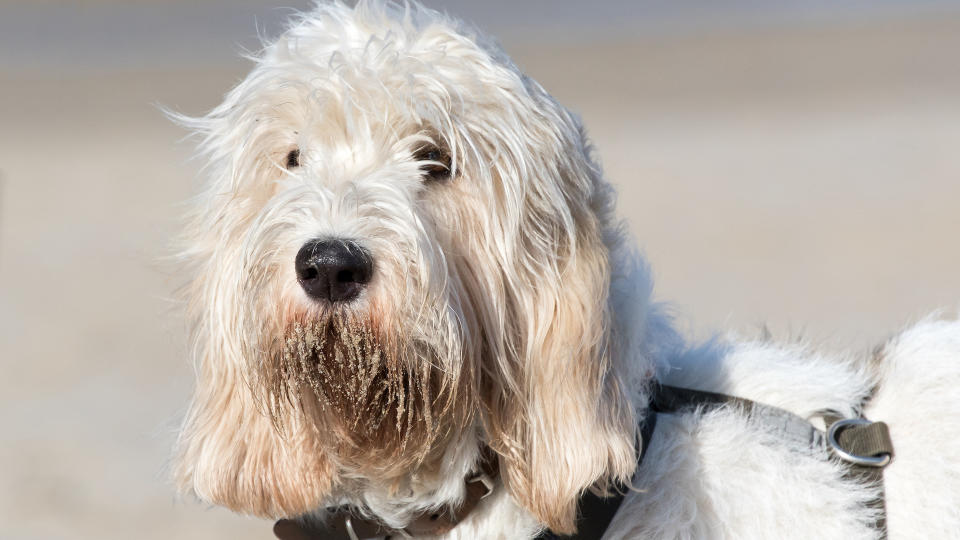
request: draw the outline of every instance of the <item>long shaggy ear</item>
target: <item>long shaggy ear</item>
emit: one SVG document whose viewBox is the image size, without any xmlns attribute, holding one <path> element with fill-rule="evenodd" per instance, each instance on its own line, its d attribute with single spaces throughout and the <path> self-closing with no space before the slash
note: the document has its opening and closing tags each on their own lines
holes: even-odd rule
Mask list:
<svg viewBox="0 0 960 540">
<path fill-rule="evenodd" d="M 198 377 L 196 394 L 179 441 L 177 472 L 177 481 L 184 491 L 192 492 L 205 501 L 224 506 L 238 512 L 273 518 L 298 515 L 315 509 L 329 492 L 333 476 L 330 464 L 309 428 L 294 430 L 287 436 L 281 436 L 268 415 L 255 405 L 252 391 L 232 366 L 218 359 L 206 358 L 202 363 Z"/>
<path fill-rule="evenodd" d="M 513 498 L 557 534 L 575 531 L 576 501 L 585 489 L 607 490 L 613 482 L 627 482 L 635 469 L 635 413 L 623 387 L 626 376 L 622 357 L 613 335 L 610 308 L 610 258 L 604 237 L 608 232 L 609 192 L 597 169 L 590 160 L 584 137 L 572 119 L 562 110 L 553 109 L 549 128 L 554 132 L 532 135 L 539 141 L 558 140 L 558 147 L 546 153 L 542 148 L 527 150 L 526 156 L 544 156 L 545 161 L 518 181 L 525 183 L 512 259 L 503 265 L 503 344 L 493 345 L 499 366 L 487 372 L 491 379 L 486 387 L 489 410 L 486 427 L 492 448 L 500 455 L 502 477 Z"/>
</svg>

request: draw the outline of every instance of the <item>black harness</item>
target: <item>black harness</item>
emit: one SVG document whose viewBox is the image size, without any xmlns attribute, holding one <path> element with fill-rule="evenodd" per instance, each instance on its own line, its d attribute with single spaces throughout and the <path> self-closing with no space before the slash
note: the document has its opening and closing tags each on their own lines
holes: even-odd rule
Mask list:
<svg viewBox="0 0 960 540">
<path fill-rule="evenodd" d="M 693 409 L 707 410 L 722 407 L 734 407 L 740 409 L 749 422 L 775 430 L 783 441 L 801 450 L 811 450 L 841 461 L 847 465 L 847 476 L 876 487 L 879 495 L 868 504 L 878 511 L 879 516 L 874 526 L 880 539 L 886 539 L 887 534 L 881 470 L 893 459 L 893 448 L 887 425 L 882 422 L 872 422 L 862 418 L 845 418 L 829 410 L 821 413 L 827 431 L 822 431 L 805 419 L 788 411 L 742 398 L 704 391 L 676 387 L 654 383 L 648 412 L 640 426 L 641 442 L 637 455 L 638 470 L 653 438 L 658 415 L 675 413 Z M 467 479 L 467 496 L 465 502 L 455 513 L 444 510 L 418 517 L 405 530 L 392 530 L 378 522 L 358 515 L 349 507 L 329 509 L 333 516 L 324 528 L 294 520 L 280 520 L 275 524 L 274 533 L 283 540 L 355 540 L 377 536 L 402 538 L 424 534 L 433 536 L 447 532 L 463 520 L 492 489 L 492 480 L 497 474 L 495 457 L 489 457 L 481 462 L 481 472 Z M 608 529 L 629 490 L 629 486 L 619 486 L 609 496 L 600 496 L 587 489 L 578 502 L 577 534 L 558 535 L 548 530 L 541 533 L 536 540 L 600 540 Z"/>
<path fill-rule="evenodd" d="M 874 526 L 880 539 L 887 539 L 886 516 L 883 493 L 882 470 L 893 458 L 893 447 L 887 424 L 880 422 L 872 422 L 863 418 L 846 419 L 830 410 L 821 413 L 827 431 L 822 431 L 803 418 L 788 411 L 742 398 L 711 392 L 655 384 L 652 389 L 652 396 L 649 410 L 641 427 L 641 449 L 637 456 L 638 470 L 655 431 L 658 415 L 693 409 L 710 409 L 726 406 L 739 408 L 751 422 L 775 428 L 786 441 L 801 449 L 824 450 L 847 465 L 847 476 L 876 487 L 879 495 L 869 503 L 870 507 L 878 510 L 878 517 Z M 598 540 L 602 538 L 620 507 L 629 489 L 623 487 L 611 496 L 601 497 L 588 491 L 579 500 L 577 534 L 564 536 L 544 530 L 536 540 Z"/>
</svg>

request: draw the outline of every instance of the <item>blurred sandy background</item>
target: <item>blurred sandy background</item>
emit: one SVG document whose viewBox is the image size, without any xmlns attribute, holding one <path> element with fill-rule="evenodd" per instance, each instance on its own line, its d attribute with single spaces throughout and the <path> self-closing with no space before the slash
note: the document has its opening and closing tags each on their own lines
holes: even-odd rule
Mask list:
<svg viewBox="0 0 960 540">
<path fill-rule="evenodd" d="M 468 18 L 497 35 L 519 64 L 586 120 L 608 172 L 621 191 L 620 208 L 654 267 L 659 298 L 674 301 L 684 329 L 700 337 L 725 328 L 754 334 L 763 322 L 782 335 L 801 332 L 831 347 L 866 348 L 927 311 L 960 306 L 960 2 L 881 0 L 822 1 L 626 2 L 527 1 L 427 2 Z M 164 120 L 155 103 L 194 115 L 209 109 L 248 67 L 236 57 L 241 46 L 256 47 L 256 33 L 275 35 L 288 10 L 249 1 L 5 1 L 0 4 L 0 477 L 0 539 L 269 538 L 269 524 L 177 499 L 166 477 L 166 460 L 192 384 L 179 308 L 170 298 L 180 278 L 157 262 L 176 228 L 181 203 L 195 191 L 198 167 L 180 130 Z"/>
</svg>

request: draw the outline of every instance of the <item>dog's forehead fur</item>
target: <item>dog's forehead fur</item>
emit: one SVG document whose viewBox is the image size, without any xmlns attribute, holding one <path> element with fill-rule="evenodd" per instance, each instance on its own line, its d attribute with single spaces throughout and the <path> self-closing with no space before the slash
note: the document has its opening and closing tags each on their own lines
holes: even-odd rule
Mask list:
<svg viewBox="0 0 960 540">
<path fill-rule="evenodd" d="M 563 108 L 555 108 L 540 87 L 524 76 L 496 46 L 458 22 L 413 5 L 403 7 L 363 2 L 352 11 L 321 8 L 302 17 L 276 42 L 268 46 L 248 77 L 230 94 L 221 109 L 234 127 L 246 124 L 248 138 L 266 137 L 272 140 L 272 159 L 278 163 L 288 147 L 303 146 L 303 162 L 326 169 L 331 177 L 345 178 L 408 158 L 412 146 L 430 138 L 455 155 L 454 166 L 487 167 L 489 160 L 524 151 L 530 134 L 540 135 L 543 144 L 562 139 L 554 131 L 571 121 L 558 122 L 554 115 L 567 115 Z"/>
</svg>

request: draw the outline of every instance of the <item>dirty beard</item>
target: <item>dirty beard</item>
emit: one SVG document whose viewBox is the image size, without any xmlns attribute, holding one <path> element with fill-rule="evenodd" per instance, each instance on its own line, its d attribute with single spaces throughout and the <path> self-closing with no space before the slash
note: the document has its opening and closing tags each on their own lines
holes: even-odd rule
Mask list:
<svg viewBox="0 0 960 540">
<path fill-rule="evenodd" d="M 366 320 L 344 316 L 328 315 L 312 321 L 296 321 L 288 327 L 278 354 L 279 364 L 270 389 L 271 414 L 278 428 L 285 424 L 283 415 L 291 405 L 307 418 L 322 418 L 324 422 L 310 422 L 316 429 L 332 431 L 316 433 L 320 438 L 335 445 L 335 450 L 341 459 L 372 465 L 371 461 L 379 461 L 386 467 L 418 464 L 428 457 L 435 441 L 444 435 L 440 419 L 450 414 L 456 393 L 451 378 L 435 368 L 427 355 L 414 350 L 406 350 L 387 340 Z"/>
</svg>

